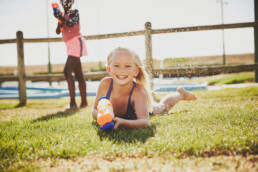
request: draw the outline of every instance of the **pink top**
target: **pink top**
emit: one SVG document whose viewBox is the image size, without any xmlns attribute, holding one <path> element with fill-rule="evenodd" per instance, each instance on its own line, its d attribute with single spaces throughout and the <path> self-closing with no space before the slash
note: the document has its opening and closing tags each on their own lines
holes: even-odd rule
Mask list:
<svg viewBox="0 0 258 172">
<path fill-rule="evenodd" d="M 67 26 L 67 24 L 65 24 L 63 25 L 63 29 L 62 33 L 63 41 L 66 42 L 75 37 L 80 36 L 81 36 L 80 30 L 80 26 L 79 22 L 77 23 L 72 26 Z M 65 14 L 64 18 L 67 20 L 68 20 L 72 19 L 70 18 L 70 14 L 68 13 L 69 14 Z"/>
</svg>

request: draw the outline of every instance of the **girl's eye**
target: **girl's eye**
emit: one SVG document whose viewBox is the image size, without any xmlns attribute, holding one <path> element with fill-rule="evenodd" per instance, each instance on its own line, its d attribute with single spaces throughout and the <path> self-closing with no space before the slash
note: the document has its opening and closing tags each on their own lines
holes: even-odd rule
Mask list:
<svg viewBox="0 0 258 172">
<path fill-rule="evenodd" d="M 129 68 L 131 67 L 131 65 L 127 65 L 124 67 Z"/>
<path fill-rule="evenodd" d="M 114 67 L 118 67 L 120 66 L 115 64 Z"/>
</svg>

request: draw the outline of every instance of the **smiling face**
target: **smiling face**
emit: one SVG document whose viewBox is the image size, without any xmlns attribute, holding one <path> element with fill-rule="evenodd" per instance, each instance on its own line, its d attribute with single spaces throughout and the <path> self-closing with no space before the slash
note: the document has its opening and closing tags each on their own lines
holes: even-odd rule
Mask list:
<svg viewBox="0 0 258 172">
<path fill-rule="evenodd" d="M 137 66 L 135 64 L 131 53 L 126 51 L 117 51 L 113 56 L 110 64 L 107 68 L 107 70 L 111 75 L 114 81 L 120 85 L 124 85 L 129 83 L 133 81 L 133 79 L 137 76 L 138 72 L 139 71 Z"/>
</svg>

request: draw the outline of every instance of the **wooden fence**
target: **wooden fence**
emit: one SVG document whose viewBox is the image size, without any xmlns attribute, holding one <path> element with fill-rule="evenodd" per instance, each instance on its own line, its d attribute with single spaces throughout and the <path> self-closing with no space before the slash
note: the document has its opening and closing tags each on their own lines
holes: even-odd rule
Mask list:
<svg viewBox="0 0 258 172">
<path fill-rule="evenodd" d="M 141 35 L 145 36 L 145 50 L 146 54 L 145 63 L 147 72 L 152 76 L 160 74 L 168 74 L 171 76 L 189 76 L 187 77 L 198 76 L 213 75 L 223 73 L 227 73 L 249 71 L 256 71 L 256 82 L 258 82 L 257 75 L 258 77 L 258 63 L 257 52 L 255 52 L 255 64 L 251 65 L 225 66 L 203 67 L 192 67 L 180 68 L 158 69 L 153 69 L 152 48 L 152 34 L 159 34 L 181 32 L 212 30 L 225 29 L 240 28 L 253 27 L 255 30 L 255 39 L 258 35 L 257 28 L 257 22 L 239 23 L 233 24 L 213 25 L 205 26 L 185 27 L 175 28 L 161 29 L 153 30 L 150 22 L 145 22 L 145 30 L 130 32 L 108 34 L 84 36 L 85 40 L 89 40 L 106 39 L 122 37 L 138 36 Z M 19 85 L 19 100 L 21 106 L 26 104 L 26 80 L 37 81 L 60 81 L 65 79 L 62 74 L 33 75 L 25 75 L 24 56 L 24 43 L 33 43 L 56 42 L 60 42 L 63 40 L 60 38 L 48 38 L 26 39 L 23 38 L 23 34 L 20 30 L 16 34 L 16 39 L 0 40 L 0 44 L 17 43 L 18 72 L 18 76 L 0 77 L 0 82 L 11 81 L 18 81 Z M 84 74 L 84 79 L 99 79 L 103 77 L 109 75 L 105 72 L 93 72 Z M 258 44 L 256 41 L 255 44 L 255 48 L 257 48 Z"/>
</svg>

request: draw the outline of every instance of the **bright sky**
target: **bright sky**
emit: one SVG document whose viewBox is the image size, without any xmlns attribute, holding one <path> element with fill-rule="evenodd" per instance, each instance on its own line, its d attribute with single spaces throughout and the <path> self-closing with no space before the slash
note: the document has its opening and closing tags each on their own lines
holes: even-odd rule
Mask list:
<svg viewBox="0 0 258 172">
<path fill-rule="evenodd" d="M 221 24 L 221 11 L 220 0 L 118 0 L 75 0 L 74 8 L 78 9 L 80 13 L 81 33 L 84 35 L 91 35 L 134 31 L 143 30 L 145 21 L 151 21 L 153 29 L 206 25 Z M 47 37 L 47 16 L 49 16 L 49 37 L 60 37 L 55 34 L 56 20 L 52 14 L 51 1 L 43 0 L 0 0 L 0 19 L 1 23 L 0 32 L 0 39 L 12 39 L 16 37 L 16 31 L 21 30 L 24 34 L 24 38 L 43 38 Z M 153 35 L 153 57 L 160 59 L 170 57 L 180 57 L 210 55 L 218 55 L 222 54 L 222 31 L 207 31 Z M 89 55 L 87 58 L 82 58 L 83 61 L 105 60 L 109 52 L 118 46 L 131 48 L 144 59 L 145 55 L 144 36 L 138 36 L 136 37 L 99 40 L 85 40 Z M 225 30 L 225 45 L 227 54 L 250 53 L 254 53 L 254 37 L 252 28 L 245 28 L 243 29 L 237 29 Z M 224 0 L 224 23 L 254 22 L 254 0 Z M 47 44 L 40 43 L 28 44 L 25 44 L 25 65 L 38 64 L 48 64 L 48 57 Z M 17 65 L 17 59 L 16 44 L 0 44 L 0 65 Z M 64 43 L 50 43 L 51 63 L 65 63 L 67 55 Z"/>
</svg>

